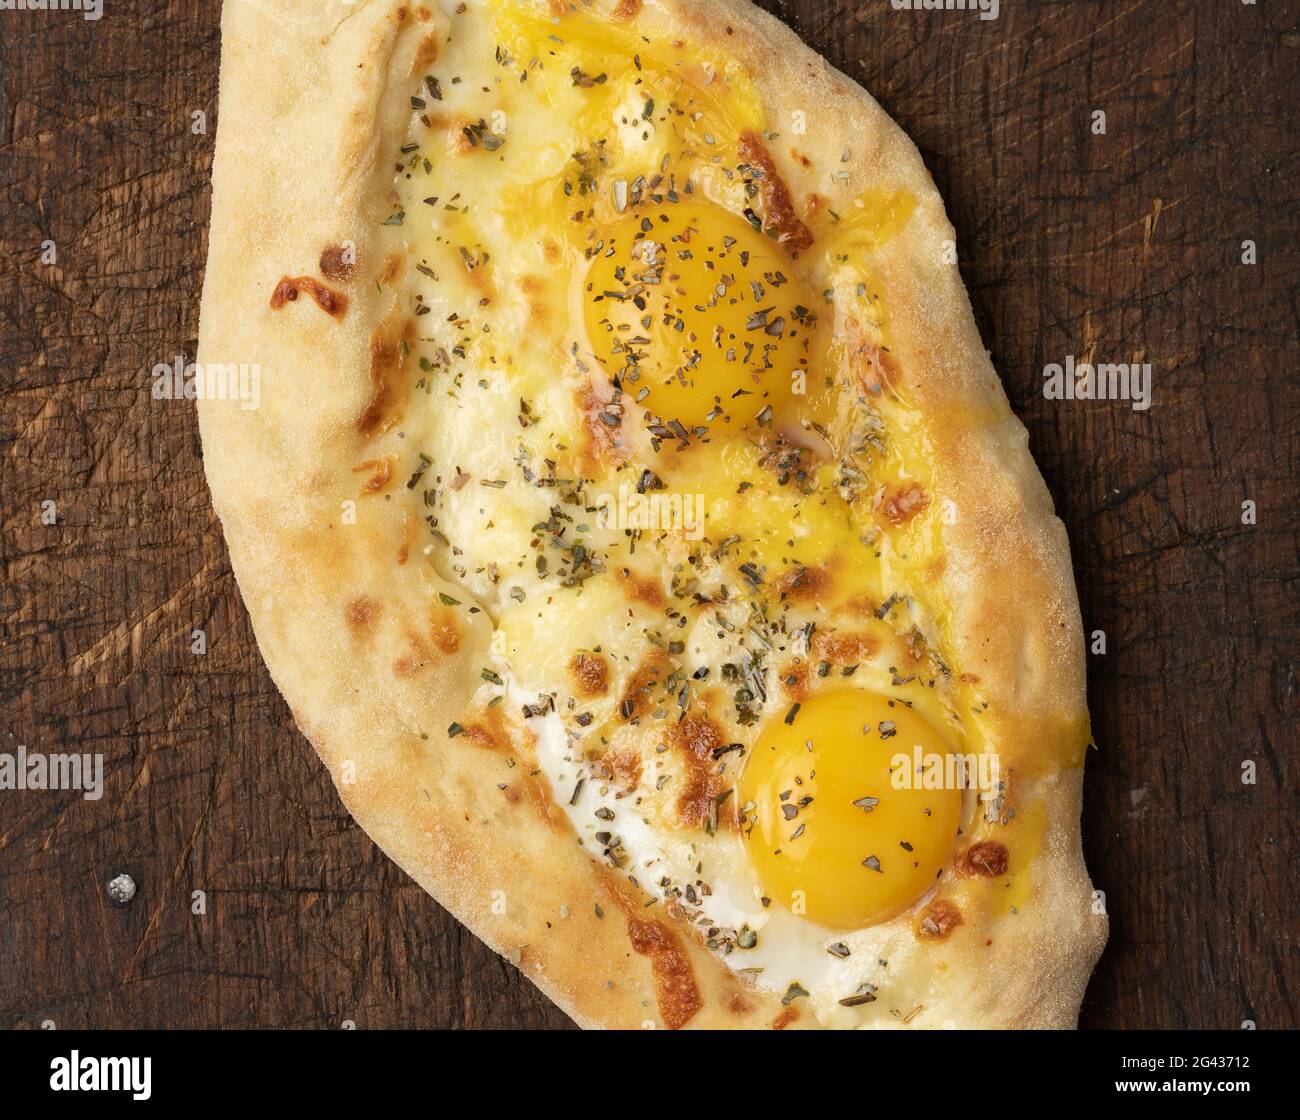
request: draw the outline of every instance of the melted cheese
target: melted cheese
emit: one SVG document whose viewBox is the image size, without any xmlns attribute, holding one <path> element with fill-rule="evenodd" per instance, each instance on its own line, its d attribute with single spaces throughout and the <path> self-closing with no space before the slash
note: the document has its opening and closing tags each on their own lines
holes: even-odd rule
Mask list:
<svg viewBox="0 0 1300 1120">
<path fill-rule="evenodd" d="M 685 48 L 645 30 L 596 24 L 578 12 L 547 19 L 545 6 L 494 4 L 464 14 L 424 84 L 397 181 L 394 231 L 415 270 L 409 287 L 420 388 L 402 419 L 403 450 L 420 449 L 439 465 L 409 492 L 430 533 L 429 559 L 468 588 L 498 624 L 492 663 L 538 734 L 538 764 L 590 853 L 677 907 L 729 964 L 778 992 L 799 984 L 827 1023 L 858 1023 L 886 1013 L 860 994 L 887 982 L 914 991 L 883 964 L 953 850 L 955 822 L 972 814 L 970 796 L 899 798 L 873 818 L 859 806 L 856 782 L 889 775 L 855 769 L 841 712 L 892 712 L 928 750 L 972 750 L 971 703 L 940 657 L 942 606 L 927 599 L 924 568 L 942 555 L 937 509 L 925 504 L 925 443 L 887 380 L 862 375 L 863 354 L 884 365 L 888 309 L 866 272 L 871 251 L 906 226 L 913 204 L 905 195 L 869 191 L 835 220 L 819 216 L 814 250 L 791 258 L 764 213 L 764 172 L 739 156 L 743 137 L 767 136 L 762 106 L 743 68 L 710 46 Z M 774 856 L 786 780 L 811 778 L 797 737 L 810 722 L 821 745 L 818 845 Z M 802 876 L 823 901 L 801 911 L 787 902 Z M 890 850 L 890 875 L 863 863 Z M 795 704 L 808 704 L 806 723 L 785 724 Z"/>
</svg>

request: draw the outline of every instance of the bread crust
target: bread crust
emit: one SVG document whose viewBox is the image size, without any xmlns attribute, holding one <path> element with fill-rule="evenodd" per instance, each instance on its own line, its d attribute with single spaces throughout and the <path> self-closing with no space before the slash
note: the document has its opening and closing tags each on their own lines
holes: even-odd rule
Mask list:
<svg viewBox="0 0 1300 1120">
<path fill-rule="evenodd" d="M 471 930 L 516 965 L 582 1026 L 796 1027 L 816 1025 L 770 993 L 748 986 L 720 960 L 587 856 L 539 777 L 529 775 L 527 732 L 506 720 L 448 738 L 492 634 L 486 613 L 445 644 L 413 638 L 410 620 L 436 612 L 440 594 L 465 594 L 408 557 L 402 509 L 364 488 L 367 434 L 356 422 L 386 389 L 385 363 L 391 363 L 396 295 L 374 282 L 385 267 L 374 235 L 393 187 L 391 158 L 407 121 L 413 61 L 444 28 L 443 12 L 388 0 L 361 0 L 346 8 L 281 0 L 228 0 L 223 11 L 221 94 L 209 255 L 201 314 L 199 364 L 256 363 L 261 371 L 261 406 L 200 399 L 205 470 L 265 663 L 355 818 L 382 849 Z M 1009 922 L 975 899 L 950 937 L 909 947 L 947 976 L 943 1020 L 960 1027 L 1071 1027 L 1107 930 L 1084 865 L 1079 833 L 1083 761 L 1072 750 L 1087 722 L 1082 631 L 1066 536 L 978 333 L 949 245 L 956 237 L 916 148 L 868 94 L 746 0 L 650 0 L 644 5 L 605 4 L 614 19 L 652 18 L 680 37 L 718 42 L 748 68 L 773 120 L 799 109 L 819 122 L 818 144 L 801 161 L 777 147 L 771 158 L 796 198 L 825 189 L 833 170 L 911 193 L 917 201 L 905 231 L 879 250 L 874 267 L 890 302 L 892 348 L 903 390 L 925 420 L 934 495 L 950 502 L 940 580 L 956 663 L 979 681 L 1004 758 L 1042 800 L 1047 822 L 1032 874 L 1036 902 Z M 311 290 L 272 306 L 281 281 L 315 275 L 346 307 Z M 338 268 L 338 246 L 355 245 L 356 269 Z M 694 980 L 694 1000 L 671 977 L 685 968 Z"/>
</svg>

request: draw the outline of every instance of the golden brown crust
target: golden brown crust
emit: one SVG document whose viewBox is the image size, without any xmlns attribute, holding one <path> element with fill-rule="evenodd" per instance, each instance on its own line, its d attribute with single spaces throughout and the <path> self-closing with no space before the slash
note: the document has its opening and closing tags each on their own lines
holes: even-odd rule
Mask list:
<svg viewBox="0 0 1300 1120">
<path fill-rule="evenodd" d="M 960 910 L 955 904 L 946 900 L 938 900 L 923 909 L 917 917 L 916 926 L 916 934 L 918 938 L 932 940 L 945 940 L 962 921 Z"/>
<path fill-rule="evenodd" d="M 467 592 L 425 566 L 406 563 L 409 531 L 396 504 L 377 491 L 358 496 L 358 479 L 377 479 L 375 437 L 396 437 L 406 323 L 390 282 L 410 263 L 381 259 L 373 230 L 387 217 L 394 151 L 407 121 L 410 77 L 437 46 L 446 15 L 382 0 L 341 8 L 279 0 L 229 0 L 223 11 L 222 99 L 199 362 L 255 362 L 263 372 L 260 409 L 209 399 L 199 403 L 206 468 L 237 575 L 268 667 L 358 822 L 418 882 L 586 1026 L 810 1026 L 774 995 L 753 989 L 678 925 L 663 906 L 608 909 L 607 875 L 583 853 L 529 768 L 529 737 L 518 728 L 462 734 L 482 725 L 471 698 L 492 632 L 487 612 L 437 615 L 442 595 L 464 602 Z M 1105 935 L 1105 917 L 1094 912 L 1078 835 L 1082 772 L 1069 756 L 1086 725 L 1081 630 L 1065 535 L 980 340 L 947 243 L 955 236 L 915 148 L 872 99 L 745 0 L 653 0 L 620 8 L 623 21 L 653 19 L 684 40 L 718 37 L 754 77 L 774 121 L 802 108 L 821 130 L 790 157 L 782 146 L 764 147 L 769 212 L 795 248 L 846 195 L 835 175 L 909 191 L 917 200 L 906 230 L 878 250 L 872 265 L 890 300 L 892 353 L 869 364 L 923 415 L 930 454 L 929 500 L 947 502 L 941 588 L 952 609 L 949 638 L 962 672 L 978 679 L 990 724 L 1023 797 L 1031 791 L 1046 813 L 1040 853 L 1027 873 L 1038 903 L 1011 921 L 996 913 L 985 881 L 973 875 L 929 911 L 938 938 L 917 932 L 910 950 L 950 978 L 942 1018 L 967 1026 L 1069 1027 Z M 314 262 L 339 291 L 336 316 L 302 300 L 271 307 L 281 278 L 306 276 Z M 324 74 L 310 86 L 265 81 L 266 73 Z M 357 246 L 348 272 L 331 248 Z M 594 452 L 617 455 L 595 428 Z"/>
<path fill-rule="evenodd" d="M 271 308 L 277 310 L 289 302 L 296 301 L 300 293 L 305 292 L 312 297 L 320 308 L 327 313 L 339 319 L 346 313 L 347 303 L 346 297 L 308 276 L 292 277 L 285 276 L 276 286 L 272 293 L 270 300 Z"/>
<path fill-rule="evenodd" d="M 683 947 L 681 938 L 661 921 L 644 919 L 630 914 L 627 919 L 629 939 L 634 951 L 650 959 L 656 990 L 656 1003 L 666 1028 L 675 1030 L 685 1026 L 703 1006 L 690 961 Z"/>
<path fill-rule="evenodd" d="M 575 694 L 581 698 L 592 698 L 605 695 L 608 689 L 608 661 L 602 654 L 580 652 L 570 661 L 569 669 L 575 683 Z"/>
<path fill-rule="evenodd" d="M 739 157 L 757 178 L 760 195 L 763 201 L 763 215 L 764 225 L 793 258 L 813 245 L 813 235 L 797 215 L 793 201 L 785 181 L 759 137 L 753 131 L 746 131 L 740 136 Z"/>
<path fill-rule="evenodd" d="M 684 763 L 686 781 L 677 799 L 677 814 L 682 823 L 691 827 L 699 827 L 711 820 L 716 812 L 717 799 L 723 788 L 718 773 L 717 752 L 726 742 L 722 730 L 703 712 L 691 712 L 670 728 L 669 741 Z"/>
</svg>

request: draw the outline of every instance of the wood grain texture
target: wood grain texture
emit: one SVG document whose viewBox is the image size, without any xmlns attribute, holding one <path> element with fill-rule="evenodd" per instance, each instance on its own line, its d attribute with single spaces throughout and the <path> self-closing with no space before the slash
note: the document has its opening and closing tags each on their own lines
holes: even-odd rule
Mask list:
<svg viewBox="0 0 1300 1120">
<path fill-rule="evenodd" d="M 1300 36 L 1295 8 L 1281 3 L 1003 0 L 999 16 L 894 11 L 887 0 L 764 3 L 870 91 L 917 141 L 950 208 L 978 321 L 1071 535 L 1087 631 L 1105 630 L 1109 652 L 1090 659 L 1090 702 L 1099 749 L 1089 761 L 1083 835 L 1094 879 L 1107 895 L 1113 933 L 1082 1010 L 1087 1027 L 1297 1027 L 1297 467 L 1300 456 L 1295 115 L 1300 105 Z M 106 792 L 94 803 L 73 792 L 0 792 L 0 1026 L 229 1027 L 562 1027 L 568 1020 L 393 867 L 349 819 L 262 667 L 207 497 L 192 405 L 150 399 L 151 367 L 194 353 L 216 112 L 217 4 L 106 0 L 104 19 L 89 23 L 75 13 L 0 13 L 0 377 L 0 491 L 3 497 L 0 605 L 0 751 L 102 751 Z M 1153 363 L 1154 407 L 1044 400 L 1041 369 L 1068 356 Z M 110 906 L 103 884 L 124 869 L 140 886 L 129 908 Z M 1240 263 L 1244 239 L 1258 244 L 1258 265 Z M 1090 132 L 1092 110 L 1106 110 L 1106 135 Z M 40 523 L 44 500 L 57 502 L 58 524 Z M 190 653 L 193 630 L 206 631 L 207 654 Z M 191 914 L 192 891 L 206 891 L 207 913 Z M 1240 523 L 1246 499 L 1257 504 L 1258 525 Z M 1257 784 L 1241 783 L 1244 760 L 1258 764 Z M 40 261 L 47 238 L 57 243 L 57 264 Z M 194 111 L 207 113 L 207 133 L 192 132 Z"/>
</svg>

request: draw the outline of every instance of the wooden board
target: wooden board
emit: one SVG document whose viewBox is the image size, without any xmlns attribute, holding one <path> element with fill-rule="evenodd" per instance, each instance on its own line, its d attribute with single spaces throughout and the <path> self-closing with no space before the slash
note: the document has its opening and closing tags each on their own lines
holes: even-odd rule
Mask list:
<svg viewBox="0 0 1300 1120">
<path fill-rule="evenodd" d="M 766 5 L 877 96 L 918 142 L 952 212 L 978 321 L 1071 533 L 1087 631 L 1105 630 L 1107 653 L 1091 657 L 1090 700 L 1098 749 L 1089 762 L 1083 829 L 1090 865 L 1112 913 L 1112 939 L 1082 1009 L 1086 1027 L 1297 1026 L 1296 486 L 1300 441 L 1295 302 L 1300 35 L 1282 3 L 1005 0 L 995 21 L 960 12 L 896 12 L 887 0 L 810 0 Z M 209 503 L 192 405 L 150 400 L 150 369 L 194 352 L 207 222 L 219 44 L 217 3 L 109 0 L 98 23 L 71 13 L 0 13 L 0 217 L 3 537 L 0 541 L 0 750 L 103 752 L 105 796 L 89 803 L 74 792 L 0 792 L 0 1026 L 120 1027 L 565 1026 L 568 1020 L 393 867 L 349 819 L 262 667 Z M 1153 406 L 1045 400 L 1042 369 L 1069 356 L 1152 363 Z M 140 893 L 125 910 L 109 905 L 103 885 L 120 870 L 135 876 Z M 43 501 L 57 502 L 57 524 L 41 523 Z M 1257 264 L 1242 264 L 1244 240 L 1256 243 Z M 1242 784 L 1243 761 L 1256 764 L 1256 784 Z M 41 263 L 44 241 L 55 242 L 57 263 Z M 1106 112 L 1106 134 L 1093 133 L 1094 110 Z M 208 652 L 190 652 L 201 628 Z"/>
</svg>

